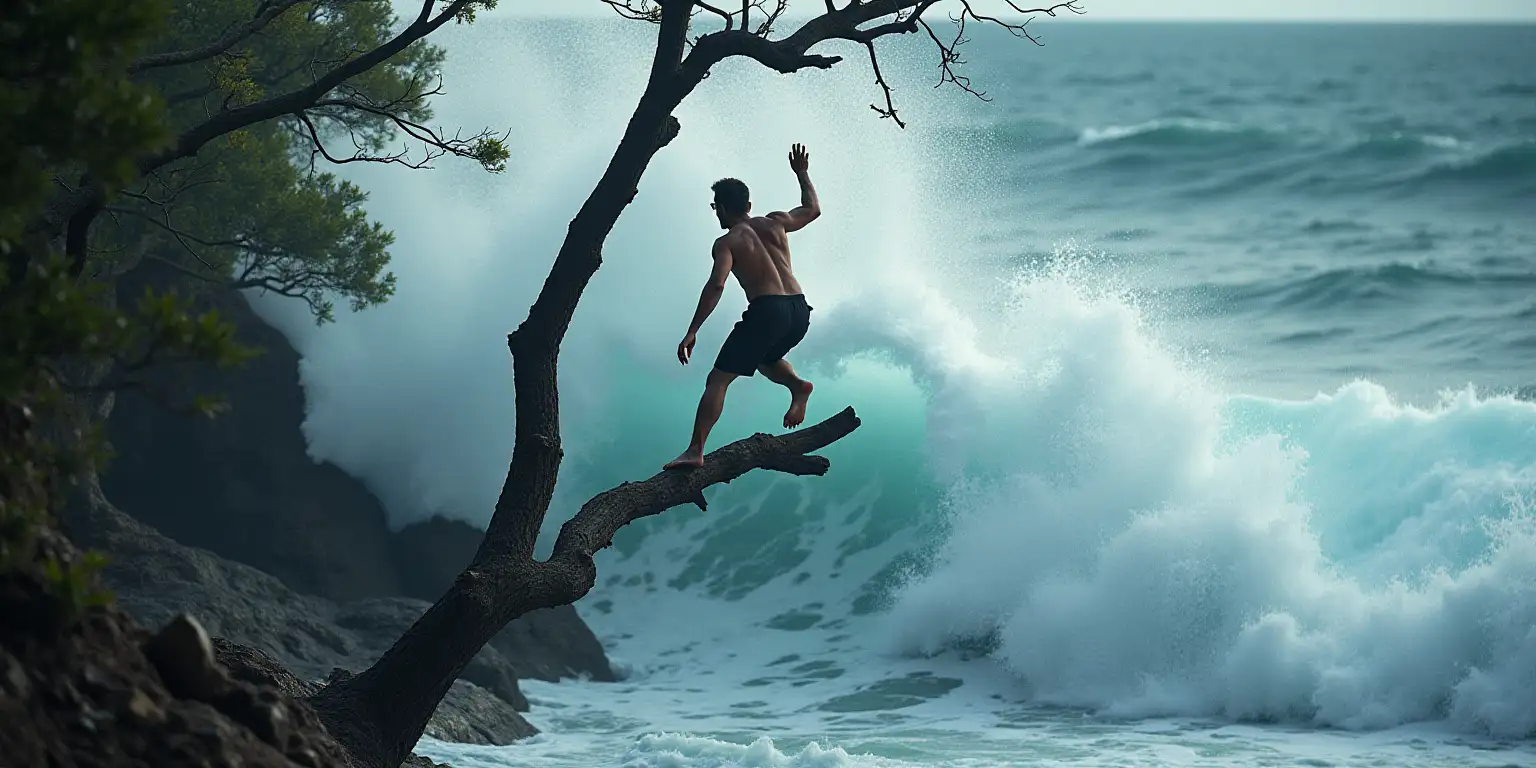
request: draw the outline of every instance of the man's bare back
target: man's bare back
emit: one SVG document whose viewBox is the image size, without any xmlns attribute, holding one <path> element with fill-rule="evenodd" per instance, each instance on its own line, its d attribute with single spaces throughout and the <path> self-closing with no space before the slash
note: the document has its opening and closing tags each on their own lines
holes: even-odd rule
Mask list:
<svg viewBox="0 0 1536 768">
<path fill-rule="evenodd" d="M 753 217 L 747 185 L 736 179 L 722 179 L 714 185 L 715 202 L 711 204 L 725 233 L 712 246 L 713 266 L 690 327 L 677 349 L 678 360 L 685 365 L 691 360 L 697 332 L 718 303 L 729 276 L 734 275 L 749 300 L 748 309 L 727 338 L 708 377 L 698 410 L 690 447 L 663 468 L 670 469 L 702 466 L 704 442 L 723 409 L 725 390 L 733 379 L 758 373 L 790 390 L 791 403 L 783 422 L 787 429 L 803 423 L 807 402 L 814 386 L 800 377 L 783 357 L 802 340 L 809 326 L 810 307 L 792 270 L 788 237 L 820 216 L 819 202 L 808 174 L 808 154 L 802 145 L 795 144 L 788 159 L 801 188 L 801 204 L 788 211 L 777 211 L 762 217 Z"/>
<path fill-rule="evenodd" d="M 787 234 L 783 224 L 773 214 L 763 217 L 751 217 L 735 225 L 717 240 L 718 244 L 729 250 L 731 262 L 730 270 L 750 301 L 764 295 L 791 295 L 804 293 L 793 274 Z"/>
</svg>

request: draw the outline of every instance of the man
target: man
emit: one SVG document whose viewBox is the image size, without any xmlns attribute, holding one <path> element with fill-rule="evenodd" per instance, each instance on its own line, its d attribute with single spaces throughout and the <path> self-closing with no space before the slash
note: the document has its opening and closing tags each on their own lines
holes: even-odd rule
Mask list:
<svg viewBox="0 0 1536 768">
<path fill-rule="evenodd" d="M 802 340 L 808 329 L 810 308 L 792 271 L 786 233 L 798 231 L 820 216 L 819 202 L 808 174 L 808 154 L 803 145 L 792 145 L 788 161 L 799 182 L 802 204 L 787 212 L 779 211 L 753 218 L 748 187 L 738 179 L 726 178 L 713 184 L 714 201 L 711 205 L 725 234 L 713 242 L 713 267 L 689 329 L 676 349 L 680 363 L 688 365 L 696 342 L 696 333 L 717 305 L 725 289 L 727 276 L 734 274 L 750 304 L 722 346 L 706 384 L 698 409 L 690 445 L 679 457 L 664 465 L 664 469 L 701 467 L 706 439 L 722 412 L 727 387 L 739 376 L 751 377 L 760 370 L 766 378 L 788 389 L 792 400 L 782 422 L 789 429 L 804 422 L 807 401 L 814 386 L 800 377 L 783 357 Z"/>
</svg>

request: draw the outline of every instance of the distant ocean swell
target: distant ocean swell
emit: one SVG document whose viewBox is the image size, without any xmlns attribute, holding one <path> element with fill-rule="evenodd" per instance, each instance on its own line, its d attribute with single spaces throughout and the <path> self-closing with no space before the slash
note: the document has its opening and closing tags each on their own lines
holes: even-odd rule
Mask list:
<svg viewBox="0 0 1536 768">
<path fill-rule="evenodd" d="M 1001 131 L 1022 150 L 1050 150 L 1044 157 L 1030 153 L 1031 161 L 1076 174 L 1117 174 L 1135 171 L 1169 174 L 1177 180 L 1181 167 L 1198 167 L 1210 174 L 1244 174 L 1251 182 L 1221 188 L 1227 194 L 1277 188 L 1305 192 L 1385 192 L 1408 190 L 1421 193 L 1481 186 L 1492 192 L 1513 192 L 1522 196 L 1536 192 L 1536 139 L 1475 141 L 1441 133 L 1400 130 L 1343 132 L 1323 134 L 1301 129 L 1236 124 L 1213 119 L 1181 117 L 1118 125 L 1087 126 L 1080 129 L 1034 120 L 1015 124 Z M 1252 174 L 1256 164 L 1266 168 L 1278 166 L 1280 173 Z"/>
</svg>

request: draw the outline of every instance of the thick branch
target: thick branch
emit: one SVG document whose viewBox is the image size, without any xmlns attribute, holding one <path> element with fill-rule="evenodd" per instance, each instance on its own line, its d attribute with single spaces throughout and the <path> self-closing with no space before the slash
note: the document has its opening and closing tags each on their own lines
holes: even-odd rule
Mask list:
<svg viewBox="0 0 1536 768">
<path fill-rule="evenodd" d="M 196 48 L 149 55 L 134 62 L 128 67 L 131 74 L 150 69 L 181 65 L 205 60 L 222 54 L 268 25 L 271 21 L 302 0 L 266 0 L 252 19 L 229 30 L 218 39 Z"/>
<path fill-rule="evenodd" d="M 469 566 L 453 585 L 375 665 L 355 678 L 325 688 L 312 702 L 361 766 L 398 765 L 450 684 L 479 649 L 511 620 L 534 610 L 572 603 L 591 589 L 597 577 L 591 554 L 609 543 L 614 532 L 626 524 L 685 503 L 702 503 L 702 492 L 707 486 L 730 481 L 758 467 L 802 475 L 822 475 L 829 469 L 827 459 L 809 454 L 851 433 L 860 424 L 851 407 L 813 427 L 781 436 L 755 435 L 711 452 L 699 469 L 663 473 L 639 483 L 626 483 L 592 498 L 563 528 L 552 557 L 541 564 L 514 552 L 498 552 Z"/>
<path fill-rule="evenodd" d="M 775 42 L 745 29 L 718 31 L 701 37 L 683 65 L 689 72 L 707 72 L 714 64 L 733 56 L 745 56 L 779 72 L 788 73 L 809 67 L 826 68 L 840 61 L 842 57 L 807 54 L 812 46 L 831 39 L 840 39 L 864 42 L 886 34 L 917 31 L 915 17 L 905 18 L 868 30 L 859 30 L 860 25 L 888 16 L 896 16 L 921 6 L 930 6 L 937 0 L 870 0 L 862 3 L 851 3 L 839 10 L 831 10 L 806 22 L 797 31 Z"/>
<path fill-rule="evenodd" d="M 139 164 L 141 171 L 153 169 L 173 160 L 192 156 L 207 142 L 243 127 L 307 109 L 329 92 L 348 80 L 378 66 L 454 18 L 472 0 L 455 0 L 435 17 L 430 14 L 435 4 L 434 0 L 425 0 L 418 18 L 386 43 L 338 65 L 320 75 L 309 85 L 280 95 L 222 112 L 180 134 L 172 148 L 140 159 Z"/>
<path fill-rule="evenodd" d="M 703 491 L 714 484 L 728 483 L 754 469 L 769 469 L 796 475 L 824 475 L 830 464 L 825 458 L 810 454 L 852 433 L 861 423 L 851 407 L 811 427 L 779 436 L 760 433 L 725 446 L 707 455 L 702 467 L 685 471 L 664 471 L 642 482 L 623 484 L 588 500 L 574 517 L 563 525 L 549 562 L 565 567 L 585 567 L 597 551 L 610 545 L 614 534 L 623 527 L 635 521 L 683 504 L 694 503 L 704 508 Z"/>
<path fill-rule="evenodd" d="M 679 74 L 692 5 L 681 0 L 667 0 L 662 6 L 656 47 L 647 86 L 604 174 L 572 220 L 565 239 L 529 313 L 507 341 L 514 361 L 516 432 L 511 465 L 476 561 L 513 551 L 530 558 L 554 489 L 561 459 L 558 394 L 556 376 L 558 350 L 584 290 L 601 263 L 601 246 L 638 188 L 639 181 L 654 154 L 677 135 L 679 125 L 670 113 L 699 81 Z"/>
<path fill-rule="evenodd" d="M 700 37 L 682 66 L 688 76 L 702 78 L 714 64 L 734 56 L 748 57 L 777 72 L 790 73 L 807 68 L 827 68 L 841 61 L 841 57 L 808 53 L 813 46 L 829 40 L 845 40 L 864 44 L 868 50 L 878 86 L 883 90 L 886 106 L 871 105 L 876 113 L 906 127 L 897 116 L 890 87 L 879 67 L 874 41 L 890 35 L 927 31 L 940 53 L 940 84 L 952 83 L 963 90 L 985 100 L 985 95 L 971 87 L 968 79 L 954 70 L 962 62 L 957 48 L 964 42 L 964 26 L 967 19 L 997 24 L 1016 36 L 1041 44 L 1026 26 L 1035 13 L 1056 16 L 1059 12 L 1084 13 L 1079 0 L 1069 0 L 1038 8 L 1027 8 L 1013 0 L 1003 0 L 1008 9 L 1024 18 L 1015 22 L 999 17 L 977 13 L 971 0 L 960 0 L 960 14 L 952 19 L 958 27 L 954 41 L 947 43 L 937 37 L 922 15 L 938 4 L 938 0 L 852 0 L 840 9 L 828 0 L 826 12 L 808 21 L 790 35 L 780 40 L 767 39 L 778 13 L 770 13 L 768 21 L 754 32 L 744 24 L 733 30 L 728 22 L 724 29 Z M 884 19 L 883 23 L 868 27 L 862 25 Z"/>
</svg>

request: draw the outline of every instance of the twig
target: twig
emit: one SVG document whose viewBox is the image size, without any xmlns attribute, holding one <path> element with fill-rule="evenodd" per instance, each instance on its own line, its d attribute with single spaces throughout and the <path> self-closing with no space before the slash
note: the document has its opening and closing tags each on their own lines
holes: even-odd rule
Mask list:
<svg viewBox="0 0 1536 768">
<path fill-rule="evenodd" d="M 872 67 L 877 83 L 884 91 L 886 105 L 884 109 L 872 103 L 871 108 L 883 118 L 891 118 L 900 128 L 905 129 L 905 124 L 898 116 L 892 98 L 892 92 L 880 69 L 878 59 L 873 41 L 864 43 L 868 51 Z"/>
</svg>

